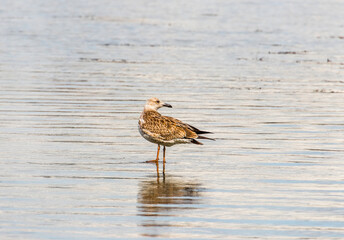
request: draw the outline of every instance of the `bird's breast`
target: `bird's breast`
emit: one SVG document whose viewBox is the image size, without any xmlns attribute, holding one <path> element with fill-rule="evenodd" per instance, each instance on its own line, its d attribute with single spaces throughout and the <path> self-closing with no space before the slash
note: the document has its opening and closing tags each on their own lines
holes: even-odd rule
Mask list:
<svg viewBox="0 0 344 240">
<path fill-rule="evenodd" d="M 145 124 L 145 121 L 142 116 L 139 120 L 139 123 L 140 125 Z"/>
</svg>

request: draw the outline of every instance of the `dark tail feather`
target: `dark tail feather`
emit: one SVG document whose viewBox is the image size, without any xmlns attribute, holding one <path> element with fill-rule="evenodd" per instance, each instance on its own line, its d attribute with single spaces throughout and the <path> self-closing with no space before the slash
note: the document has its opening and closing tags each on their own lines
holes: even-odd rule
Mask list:
<svg viewBox="0 0 344 240">
<path fill-rule="evenodd" d="M 198 136 L 198 139 L 206 139 L 215 141 L 215 139 L 214 138 L 210 138 L 202 136 Z"/>
<path fill-rule="evenodd" d="M 191 142 L 192 143 L 200 145 L 203 145 L 203 143 L 196 141 L 198 140 L 192 139 Z"/>
<path fill-rule="evenodd" d="M 204 131 L 197 129 L 197 128 L 190 125 L 188 125 L 191 129 L 192 130 L 197 134 L 212 134 L 212 132 Z"/>
<path fill-rule="evenodd" d="M 198 134 L 212 134 L 214 133 L 206 131 L 198 130 L 195 132 Z"/>
</svg>

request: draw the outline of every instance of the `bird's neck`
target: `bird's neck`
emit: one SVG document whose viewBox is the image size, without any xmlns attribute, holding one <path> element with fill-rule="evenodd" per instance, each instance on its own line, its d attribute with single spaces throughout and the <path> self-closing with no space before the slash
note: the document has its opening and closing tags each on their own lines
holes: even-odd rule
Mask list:
<svg viewBox="0 0 344 240">
<path fill-rule="evenodd" d="M 144 112 L 151 111 L 157 111 L 157 109 L 149 105 L 145 105 L 144 110 Z"/>
<path fill-rule="evenodd" d="M 145 107 L 141 114 L 140 118 L 142 119 L 146 116 L 153 116 L 162 115 L 154 109 L 148 108 L 147 110 Z"/>
</svg>

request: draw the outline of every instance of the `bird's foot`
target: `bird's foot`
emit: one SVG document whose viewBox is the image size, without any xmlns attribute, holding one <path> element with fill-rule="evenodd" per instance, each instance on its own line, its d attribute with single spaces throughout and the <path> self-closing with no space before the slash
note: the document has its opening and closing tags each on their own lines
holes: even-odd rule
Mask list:
<svg viewBox="0 0 344 240">
<path fill-rule="evenodd" d="M 159 159 L 154 159 L 156 160 L 147 160 L 146 163 L 157 163 Z"/>
</svg>

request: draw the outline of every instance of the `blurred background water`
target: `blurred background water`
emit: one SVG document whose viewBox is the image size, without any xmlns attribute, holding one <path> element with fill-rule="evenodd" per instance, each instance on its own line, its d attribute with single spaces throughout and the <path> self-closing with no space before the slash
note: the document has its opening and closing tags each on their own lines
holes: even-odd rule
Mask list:
<svg viewBox="0 0 344 240">
<path fill-rule="evenodd" d="M 137 239 L 144 238 L 167 239 L 344 239 L 344 103 L 344 41 L 343 2 L 339 0 L 272 1 L 227 1 L 223 0 L 161 1 L 130 0 L 126 1 L 38 1 L 2 1 L 0 7 L 0 165 L 0 239 Z M 202 145 L 179 145 L 167 149 L 166 177 L 157 178 L 155 165 L 144 162 L 155 158 L 156 146 L 144 140 L 138 133 L 137 122 L 146 99 L 156 97 L 173 105 L 173 109 L 161 109 L 162 114 L 176 117 L 202 129 L 214 132 L 215 142 L 209 141 Z"/>
</svg>

